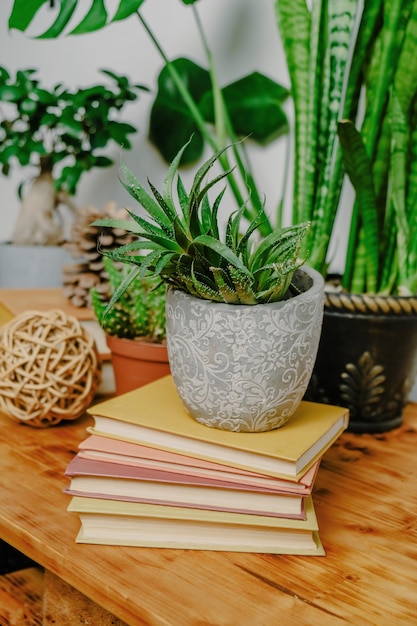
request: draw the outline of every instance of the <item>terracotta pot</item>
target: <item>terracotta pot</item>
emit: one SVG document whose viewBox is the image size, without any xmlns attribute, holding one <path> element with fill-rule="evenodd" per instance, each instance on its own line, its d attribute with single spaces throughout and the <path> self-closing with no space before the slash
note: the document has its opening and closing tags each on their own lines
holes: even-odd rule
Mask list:
<svg viewBox="0 0 417 626">
<path fill-rule="evenodd" d="M 378 433 L 390 430 L 401 425 L 403 418 L 402 413 L 417 373 L 417 297 L 372 296 L 330 292 L 326 294 L 322 334 L 314 371 L 305 399 L 344 406 L 350 409 L 349 431 L 360 433 Z"/>
<path fill-rule="evenodd" d="M 197 298 L 176 290 L 168 289 L 166 303 L 167 343 L 172 375 L 180 397 L 189 413 L 200 423 L 223 430 L 259 432 L 281 427 L 291 416 L 300 402 L 308 384 L 313 368 L 318 346 L 323 315 L 324 281 L 319 273 L 306 267 L 296 271 L 294 280 L 302 293 L 277 303 L 253 305 L 234 305 L 214 302 Z"/>
<path fill-rule="evenodd" d="M 112 363 L 114 371 L 116 390 L 116 395 L 120 395 L 149 383 L 170 373 L 170 370 L 166 345 L 115 337 L 107 335 L 106 338 L 107 344 L 112 354 Z"/>
</svg>

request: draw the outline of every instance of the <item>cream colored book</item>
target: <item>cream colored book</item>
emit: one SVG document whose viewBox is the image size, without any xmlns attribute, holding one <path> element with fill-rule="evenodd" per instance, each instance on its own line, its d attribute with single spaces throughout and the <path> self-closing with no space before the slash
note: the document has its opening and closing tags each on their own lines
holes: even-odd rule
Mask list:
<svg viewBox="0 0 417 626">
<path fill-rule="evenodd" d="M 216 478 L 210 478 L 158 469 L 153 469 L 86 459 L 76 455 L 69 464 L 65 473 L 70 479 L 70 483 L 65 492 L 72 495 L 95 497 L 195 508 L 210 508 L 227 511 L 287 517 L 303 518 L 305 514 L 305 496 L 294 493 L 283 493 L 272 485 L 260 487 L 253 485 L 243 484 L 238 480 L 231 482 Z"/>
<path fill-rule="evenodd" d="M 190 549 L 300 555 L 324 555 L 324 551 L 318 532 L 318 525 L 312 499 L 308 496 L 306 507 L 307 515 L 306 520 L 296 520 L 244 514 L 136 503 L 84 497 L 72 497 L 67 511 L 78 514 L 81 524 L 81 528 L 76 538 L 76 543 L 85 543 L 142 547 Z"/>
<path fill-rule="evenodd" d="M 167 376 L 138 389 L 102 402 L 90 408 L 89 412 L 94 418 L 94 426 L 89 428 L 90 433 L 108 436 L 182 454 L 286 479 L 296 481 L 317 461 L 348 426 L 348 409 L 318 403 L 302 402 L 290 420 L 282 427 L 273 431 L 258 433 L 244 433 L 223 431 L 200 424 L 187 413 L 177 392 L 171 376 Z"/>
</svg>

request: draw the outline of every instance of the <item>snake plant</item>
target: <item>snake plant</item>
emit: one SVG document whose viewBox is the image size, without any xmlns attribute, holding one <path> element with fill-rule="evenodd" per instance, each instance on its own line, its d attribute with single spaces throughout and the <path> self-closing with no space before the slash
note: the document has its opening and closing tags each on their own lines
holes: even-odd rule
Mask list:
<svg viewBox="0 0 417 626">
<path fill-rule="evenodd" d="M 244 206 L 230 214 L 222 231 L 219 218 L 219 210 L 226 186 L 211 200 L 209 196 L 215 186 L 228 176 L 228 172 L 223 172 L 210 179 L 206 179 L 208 172 L 221 156 L 221 152 L 214 153 L 196 172 L 190 191 L 186 191 L 178 170 L 185 144 L 178 153 L 168 169 L 161 193 L 149 182 L 150 192 L 146 190 L 126 167 L 122 166 L 123 186 L 145 211 L 145 218 L 130 211 L 130 220 L 101 219 L 94 222 L 95 226 L 110 226 L 124 229 L 137 237 L 133 242 L 105 252 L 111 259 L 132 265 L 132 270 L 114 295 L 108 307 L 109 311 L 128 287 L 131 281 L 150 272 L 166 284 L 201 298 L 219 302 L 253 305 L 281 300 L 289 294 L 293 272 L 302 264 L 299 254 L 301 242 L 308 230 L 309 224 L 305 223 L 275 230 L 264 238 L 259 238 L 259 227 L 264 217 L 262 212 L 245 228 L 242 223 Z"/>
<path fill-rule="evenodd" d="M 417 131 L 417 1 L 410 0 L 314 0 L 310 10 L 305 0 L 275 0 L 277 23 L 283 42 L 291 81 L 295 118 L 295 147 L 293 221 L 311 220 L 312 227 L 303 245 L 311 251 L 309 263 L 326 274 L 329 261 L 329 245 L 335 229 L 336 216 L 348 213 L 350 222 L 343 286 L 351 292 L 411 295 L 417 293 Z M 340 201 L 345 171 L 356 191 L 353 206 Z"/>
</svg>

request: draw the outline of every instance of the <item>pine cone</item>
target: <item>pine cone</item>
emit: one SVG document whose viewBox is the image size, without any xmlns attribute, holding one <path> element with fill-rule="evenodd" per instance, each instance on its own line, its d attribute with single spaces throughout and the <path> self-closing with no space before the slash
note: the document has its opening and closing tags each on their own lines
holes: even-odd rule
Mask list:
<svg viewBox="0 0 417 626">
<path fill-rule="evenodd" d="M 64 266 L 63 275 L 64 293 L 74 306 L 79 307 L 90 306 L 89 290 L 93 285 L 104 297 L 108 297 L 108 282 L 103 263 L 103 254 L 98 250 L 109 250 L 133 241 L 133 235 L 121 229 L 91 226 L 94 221 L 101 218 L 126 219 L 128 215 L 125 209 L 118 209 L 115 203 L 109 203 L 101 211 L 91 206 L 85 207 L 79 211 L 73 223 L 71 233 L 71 239 L 65 246 L 77 263 Z"/>
</svg>

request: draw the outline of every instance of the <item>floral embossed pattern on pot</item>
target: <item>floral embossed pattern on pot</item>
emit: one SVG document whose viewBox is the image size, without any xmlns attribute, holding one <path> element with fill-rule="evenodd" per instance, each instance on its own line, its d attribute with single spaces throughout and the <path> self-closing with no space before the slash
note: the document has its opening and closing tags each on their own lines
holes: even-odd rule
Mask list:
<svg viewBox="0 0 417 626">
<path fill-rule="evenodd" d="M 324 283 L 321 275 L 306 266 L 295 273 L 294 280 L 301 291 L 299 295 L 280 302 L 250 306 L 237 306 L 203 300 L 173 289 L 168 289 L 166 313 L 167 317 L 167 342 L 171 371 L 179 394 L 188 412 L 200 423 L 225 430 L 260 432 L 280 427 L 291 417 L 301 400 L 309 382 L 317 353 L 323 313 Z"/>
</svg>

